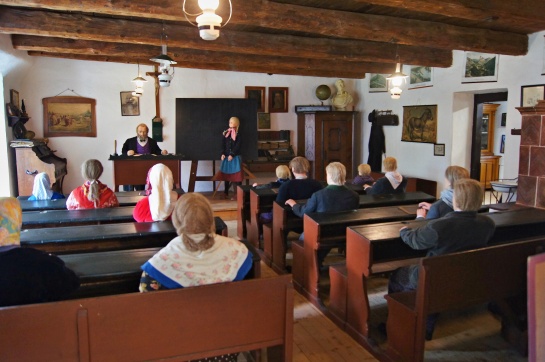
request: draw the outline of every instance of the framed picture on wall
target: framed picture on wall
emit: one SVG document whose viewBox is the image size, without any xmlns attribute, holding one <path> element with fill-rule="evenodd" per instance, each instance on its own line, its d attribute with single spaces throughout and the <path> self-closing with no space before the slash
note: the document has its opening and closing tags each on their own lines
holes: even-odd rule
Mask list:
<svg viewBox="0 0 545 362">
<path fill-rule="evenodd" d="M 372 73 L 374 74 L 370 74 L 369 81 L 369 92 L 387 92 L 388 90 L 388 85 L 387 74 L 382 74 Z"/>
<path fill-rule="evenodd" d="M 503 135 L 501 137 L 500 149 L 500 153 L 502 153 L 503 154 L 505 150 L 505 141 L 506 137 L 507 136 Z"/>
<path fill-rule="evenodd" d="M 271 128 L 271 124 L 270 113 L 267 113 L 262 112 L 258 113 L 258 129 L 269 129 Z"/>
<path fill-rule="evenodd" d="M 132 91 L 120 91 L 121 105 L 121 112 L 122 116 L 140 116 L 139 101 L 139 97 L 134 96 Z"/>
<path fill-rule="evenodd" d="M 408 66 L 409 79 L 408 88 L 413 89 L 433 86 L 433 67 L 421 66 Z"/>
<path fill-rule="evenodd" d="M 269 87 L 269 113 L 284 113 L 288 112 L 288 87 Z"/>
<path fill-rule="evenodd" d="M 19 92 L 13 89 L 10 89 L 10 103 L 16 107 L 18 109 L 20 109 L 20 105 Z"/>
<path fill-rule="evenodd" d="M 250 99 L 255 99 L 257 102 L 257 112 L 265 112 L 265 87 L 250 86 L 246 86 L 245 89 L 245 98 Z"/>
<path fill-rule="evenodd" d="M 403 118 L 402 141 L 428 143 L 436 143 L 437 139 L 437 105 L 421 105 L 417 106 L 403 106 Z"/>
<path fill-rule="evenodd" d="M 434 144 L 434 156 L 445 156 L 445 144 Z"/>
<path fill-rule="evenodd" d="M 462 83 L 483 82 L 493 82 L 498 80 L 498 74 L 499 54 L 492 54 L 472 52 L 465 52 Z"/>
<path fill-rule="evenodd" d="M 42 99 L 44 114 L 43 120 L 44 124 L 44 137 L 96 137 L 96 113 L 95 108 L 97 100 L 89 98 L 70 96 L 56 96 Z"/>
<path fill-rule="evenodd" d="M 545 99 L 545 83 L 540 85 L 530 85 L 521 87 L 521 107 L 532 107 L 536 105 L 538 100 L 542 100 Z"/>
</svg>

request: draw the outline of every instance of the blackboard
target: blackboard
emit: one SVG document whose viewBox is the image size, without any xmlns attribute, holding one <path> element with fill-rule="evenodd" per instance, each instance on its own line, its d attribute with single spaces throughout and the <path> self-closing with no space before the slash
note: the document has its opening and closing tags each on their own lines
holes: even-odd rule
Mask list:
<svg viewBox="0 0 545 362">
<path fill-rule="evenodd" d="M 239 134 L 242 140 L 241 149 L 241 155 L 244 161 L 257 159 L 258 155 L 257 148 L 257 103 L 255 99 L 204 98 L 176 98 L 176 154 L 181 155 L 188 160 L 219 160 L 221 155 L 223 131 L 227 129 L 230 117 L 238 117 L 240 121 Z"/>
</svg>

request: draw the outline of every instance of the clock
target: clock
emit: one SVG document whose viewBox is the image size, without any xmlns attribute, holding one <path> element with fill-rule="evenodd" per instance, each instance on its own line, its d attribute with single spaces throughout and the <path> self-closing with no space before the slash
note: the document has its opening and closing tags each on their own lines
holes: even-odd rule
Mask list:
<svg viewBox="0 0 545 362">
<path fill-rule="evenodd" d="M 27 132 L 26 127 L 25 127 L 23 122 L 21 121 L 17 121 L 13 126 L 13 135 L 15 139 L 24 139 Z"/>
</svg>

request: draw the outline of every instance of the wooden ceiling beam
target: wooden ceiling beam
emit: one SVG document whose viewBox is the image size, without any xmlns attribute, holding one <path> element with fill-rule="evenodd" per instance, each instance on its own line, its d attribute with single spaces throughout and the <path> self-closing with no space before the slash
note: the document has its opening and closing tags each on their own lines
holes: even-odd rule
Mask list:
<svg viewBox="0 0 545 362">
<path fill-rule="evenodd" d="M 452 63 L 452 52 L 447 50 L 376 42 L 304 37 L 298 36 L 244 32 L 227 29 L 222 31 L 222 35 L 214 42 L 200 40 L 197 29 L 189 26 L 166 24 L 165 29 L 169 37 L 168 45 L 173 47 L 232 52 L 235 48 L 237 53 L 275 56 L 279 55 L 296 57 L 320 59 L 337 59 L 345 61 L 366 62 L 366 61 L 391 63 L 395 61 L 396 50 L 403 63 L 439 67 L 449 67 Z M 163 25 L 158 23 L 106 18 L 77 14 L 60 13 L 48 11 L 0 7 L 0 33 L 32 35 L 112 42 L 159 45 Z"/>
<path fill-rule="evenodd" d="M 362 4 L 368 4 L 393 8 L 398 8 L 416 12 L 425 13 L 452 18 L 464 19 L 479 22 L 488 23 L 493 22 L 503 26 L 518 28 L 523 27 L 529 27 L 536 31 L 545 29 L 545 17 L 542 16 L 545 12 L 545 2 L 532 0 L 506 1 L 499 0 L 491 1 L 459 0 L 444 0 L 440 1 L 434 0 L 344 0 L 351 3 Z M 288 0 L 283 2 L 288 2 L 294 4 L 305 2 L 300 0 Z"/>
<path fill-rule="evenodd" d="M 133 59 L 129 62 L 124 56 L 123 58 L 104 55 L 90 55 L 46 52 L 36 51 L 27 51 L 28 55 L 33 56 L 49 57 L 78 60 L 89 61 L 112 62 L 129 64 L 134 64 L 138 61 L 140 65 L 157 65 L 146 58 Z M 222 71 L 231 71 L 257 73 L 266 73 L 262 68 L 261 67 L 247 66 L 242 67 L 235 64 L 213 63 L 206 63 L 186 61 L 178 61 L 175 67 L 191 69 L 200 69 Z M 331 70 L 299 69 L 296 70 L 292 69 L 276 68 L 275 73 L 268 73 L 271 76 L 275 74 L 335 78 L 349 78 L 358 79 L 363 77 L 360 72 L 351 72 L 339 73 Z"/>
<path fill-rule="evenodd" d="M 266 73 L 277 73 L 278 68 L 287 69 L 326 70 L 339 73 L 356 73 L 360 74 L 359 78 L 363 78 L 366 73 L 392 73 L 395 67 L 391 64 L 364 62 L 348 62 L 336 60 L 322 60 L 277 56 L 249 56 L 235 53 L 204 51 L 192 49 L 181 49 L 170 46 L 168 50 L 170 56 L 177 61 L 182 61 L 198 63 L 212 63 L 235 64 L 242 68 L 246 66 L 261 69 Z M 159 50 L 156 46 L 78 40 L 17 35 L 12 35 L 12 44 L 15 49 L 29 51 L 40 51 L 56 53 L 68 53 L 88 55 L 99 55 L 132 59 L 149 58 L 158 54 Z"/>
<path fill-rule="evenodd" d="M 282 4 L 264 0 L 245 0 L 236 2 L 231 21 L 232 26 L 240 25 L 268 29 L 281 32 L 286 30 L 325 37 L 382 42 L 421 46 L 452 50 L 453 49 L 513 55 L 523 55 L 527 53 L 529 39 L 526 35 L 483 29 L 470 28 L 434 22 L 384 16 L 314 8 L 288 4 Z M 0 5 L 5 5 L 35 8 L 43 8 L 66 11 L 106 14 L 117 16 L 141 17 L 177 21 L 186 21 L 181 9 L 182 0 L 164 0 L 160 2 L 150 2 L 146 0 L 119 0 L 114 2 L 107 0 L 83 1 L 57 0 L 0 0 Z"/>
</svg>

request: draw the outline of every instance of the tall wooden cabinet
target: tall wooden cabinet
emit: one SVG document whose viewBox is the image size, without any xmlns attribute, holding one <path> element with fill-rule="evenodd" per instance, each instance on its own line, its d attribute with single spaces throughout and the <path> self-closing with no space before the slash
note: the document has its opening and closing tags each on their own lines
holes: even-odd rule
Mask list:
<svg viewBox="0 0 545 362">
<path fill-rule="evenodd" d="M 490 181 L 495 181 L 499 179 L 499 163 L 501 156 L 494 155 L 494 138 L 495 124 L 496 110 L 499 106 L 499 104 L 483 104 L 483 114 L 481 128 L 481 161 L 480 183 L 487 189 L 491 188 Z"/>
<path fill-rule="evenodd" d="M 354 136 L 355 118 L 356 112 L 342 111 L 323 111 L 325 112 L 302 113 L 298 113 L 297 136 L 297 155 L 306 157 L 312 164 L 311 177 L 320 180 L 326 180 L 325 167 L 331 162 L 341 162 L 347 167 L 347 179 L 353 178 L 354 167 Z"/>
</svg>

